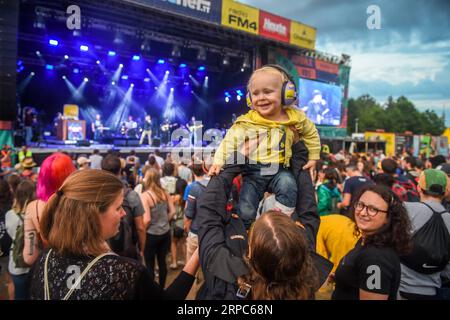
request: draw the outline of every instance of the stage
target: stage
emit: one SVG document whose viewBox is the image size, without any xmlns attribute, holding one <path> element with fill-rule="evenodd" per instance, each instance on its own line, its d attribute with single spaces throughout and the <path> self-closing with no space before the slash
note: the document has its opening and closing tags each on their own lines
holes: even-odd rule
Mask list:
<svg viewBox="0 0 450 320">
<path fill-rule="evenodd" d="M 76 158 L 81 155 L 90 156 L 96 148 L 100 153 L 103 156 L 112 150 L 118 152 L 123 156 L 127 156 L 133 149 L 141 161 L 141 163 L 145 163 L 148 159 L 149 154 L 153 153 L 158 149 L 164 159 L 168 153 L 172 153 L 172 155 L 176 160 L 177 154 L 179 158 L 189 158 L 195 154 L 203 154 L 205 157 L 213 153 L 216 148 L 211 146 L 203 147 L 183 146 L 179 144 L 176 146 L 167 146 L 163 145 L 158 147 L 145 145 L 129 146 L 120 146 L 113 144 L 101 144 L 94 141 L 89 141 L 89 146 L 83 146 L 74 142 L 43 141 L 39 145 L 33 144 L 29 149 L 33 154 L 34 160 L 40 165 L 45 158 L 55 152 L 65 152 Z"/>
</svg>

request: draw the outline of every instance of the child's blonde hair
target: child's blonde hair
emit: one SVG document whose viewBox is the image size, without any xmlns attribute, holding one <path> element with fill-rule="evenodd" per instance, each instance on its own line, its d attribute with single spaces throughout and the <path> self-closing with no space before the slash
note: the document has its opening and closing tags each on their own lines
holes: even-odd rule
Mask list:
<svg viewBox="0 0 450 320">
<path fill-rule="evenodd" d="M 281 84 L 282 84 L 287 81 L 290 81 L 288 77 L 285 73 L 278 69 L 274 67 L 270 66 L 264 66 L 260 68 L 255 70 L 250 77 L 247 84 L 247 91 L 250 91 L 250 86 L 252 81 L 254 77 L 260 73 L 265 72 L 266 72 L 279 75 L 281 76 Z"/>
</svg>

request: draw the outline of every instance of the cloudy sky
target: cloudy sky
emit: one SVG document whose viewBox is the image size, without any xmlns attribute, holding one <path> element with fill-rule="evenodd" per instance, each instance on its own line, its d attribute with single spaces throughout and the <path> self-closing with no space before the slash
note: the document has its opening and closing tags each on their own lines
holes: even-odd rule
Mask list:
<svg viewBox="0 0 450 320">
<path fill-rule="evenodd" d="M 433 109 L 440 115 L 446 106 L 446 123 L 450 126 L 450 0 L 276 0 L 237 0 L 240 2 L 295 20 L 302 22 L 317 28 L 316 50 L 337 54 L 346 53 L 352 57 L 352 69 L 350 77 L 350 97 L 356 97 L 368 93 L 383 104 L 391 94 L 395 98 L 404 95 L 414 103 L 420 110 Z M 367 21 L 370 16 L 367 12 L 369 5 L 378 5 L 381 15 L 381 29 L 370 30 L 367 26 Z"/>
</svg>

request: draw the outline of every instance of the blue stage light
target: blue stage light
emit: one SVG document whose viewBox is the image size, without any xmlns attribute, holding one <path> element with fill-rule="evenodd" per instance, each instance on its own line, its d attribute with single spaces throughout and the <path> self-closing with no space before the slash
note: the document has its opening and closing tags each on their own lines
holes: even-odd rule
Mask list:
<svg viewBox="0 0 450 320">
<path fill-rule="evenodd" d="M 80 48 L 81 51 L 87 52 L 89 49 L 89 47 L 85 45 L 81 45 Z"/>
<path fill-rule="evenodd" d="M 162 59 L 159 59 L 158 62 L 158 64 L 163 64 L 166 62 Z"/>
<path fill-rule="evenodd" d="M 183 63 L 178 66 L 181 68 L 185 68 L 187 65 L 184 63 Z"/>
<path fill-rule="evenodd" d="M 173 92 L 174 92 L 174 88 L 171 88 L 170 91 Z"/>
<path fill-rule="evenodd" d="M 66 55 L 65 54 L 64 59 L 68 60 L 66 59 L 69 59 L 69 57 L 70 56 Z"/>
<path fill-rule="evenodd" d="M 144 82 L 150 82 L 150 78 L 144 78 Z"/>
<path fill-rule="evenodd" d="M 229 92 L 225 92 L 225 96 L 227 97 L 231 97 L 230 93 Z"/>
<path fill-rule="evenodd" d="M 140 60 L 140 56 L 138 55 L 134 55 L 132 59 L 135 61 L 139 61 Z"/>
<path fill-rule="evenodd" d="M 198 66 L 198 71 L 204 71 L 205 69 L 205 67 L 204 66 L 200 66 L 199 68 Z"/>
<path fill-rule="evenodd" d="M 109 56 L 111 57 L 116 56 L 116 52 L 114 51 L 109 51 L 108 53 L 108 57 Z"/>
<path fill-rule="evenodd" d="M 128 75 L 123 75 L 121 78 L 121 79 L 126 80 L 129 78 Z"/>
<path fill-rule="evenodd" d="M 52 65 L 47 64 L 46 67 L 47 70 L 53 70 L 54 68 L 54 66 Z"/>
<path fill-rule="evenodd" d="M 239 96 L 243 96 L 243 94 L 241 90 L 236 90 L 236 92 Z"/>
<path fill-rule="evenodd" d="M 225 101 L 227 104 L 230 100 L 230 97 L 226 96 L 228 97 L 225 97 Z"/>
<path fill-rule="evenodd" d="M 78 74 L 79 73 L 79 69 L 78 68 L 74 68 L 73 71 L 73 73 Z"/>
<path fill-rule="evenodd" d="M 50 38 L 49 43 L 50 45 L 54 46 L 58 46 L 59 42 L 57 40 L 51 39 Z"/>
</svg>

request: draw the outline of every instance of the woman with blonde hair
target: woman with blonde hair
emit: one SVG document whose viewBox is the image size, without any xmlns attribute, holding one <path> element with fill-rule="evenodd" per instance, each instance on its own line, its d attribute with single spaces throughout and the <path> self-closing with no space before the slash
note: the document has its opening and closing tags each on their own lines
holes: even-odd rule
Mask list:
<svg viewBox="0 0 450 320">
<path fill-rule="evenodd" d="M 40 226 L 43 237 L 48 240 L 48 246 L 34 266 L 30 292 L 32 299 L 68 299 L 83 300 L 87 299 L 110 300 L 171 298 L 182 299 L 187 295 L 194 279 L 193 275 L 198 267 L 198 261 L 191 260 L 171 286 L 165 292 L 152 281 L 144 266 L 133 260 L 113 254 L 106 241 L 117 234 L 121 218 L 126 214 L 122 208 L 123 196 L 123 185 L 119 178 L 108 172 L 100 170 L 91 170 L 87 171 L 78 171 L 72 174 L 49 200 L 44 210 Z"/>
<path fill-rule="evenodd" d="M 167 272 L 166 257 L 169 251 L 171 241 L 170 232 L 170 222 L 173 218 L 175 214 L 175 206 L 169 194 L 162 186 L 160 180 L 161 177 L 159 171 L 153 168 L 149 168 L 146 173 L 144 180 L 144 190 L 141 195 L 141 199 L 145 210 L 144 217 L 144 224 L 147 231 L 146 243 L 144 253 L 145 261 L 150 274 L 151 279 L 154 279 L 154 273 L 155 257 L 157 257 L 159 272 L 159 285 L 164 289 Z"/>
</svg>

